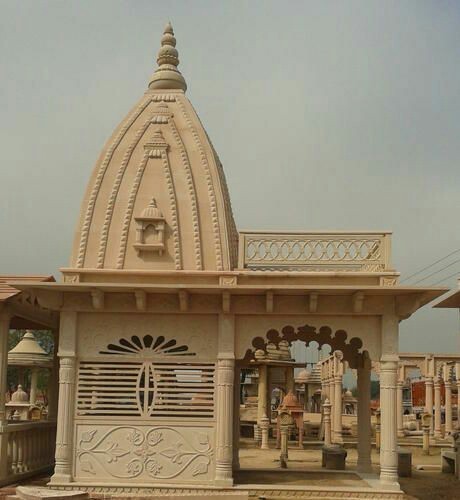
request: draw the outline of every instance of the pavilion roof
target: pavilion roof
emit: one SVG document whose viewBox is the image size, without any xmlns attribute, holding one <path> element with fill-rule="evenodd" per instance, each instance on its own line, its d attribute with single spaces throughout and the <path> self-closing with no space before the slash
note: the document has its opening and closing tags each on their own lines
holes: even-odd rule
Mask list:
<svg viewBox="0 0 460 500">
<path fill-rule="evenodd" d="M 432 306 L 435 308 L 459 308 L 460 310 L 460 288 L 459 290 L 455 290 L 445 295 L 437 302 Z"/>
<path fill-rule="evenodd" d="M 7 283 L 10 282 L 21 281 L 25 281 L 33 283 L 48 282 L 55 282 L 55 278 L 50 275 L 0 275 L 0 302 L 4 301 L 11 297 L 20 293 L 21 291 Z"/>
</svg>

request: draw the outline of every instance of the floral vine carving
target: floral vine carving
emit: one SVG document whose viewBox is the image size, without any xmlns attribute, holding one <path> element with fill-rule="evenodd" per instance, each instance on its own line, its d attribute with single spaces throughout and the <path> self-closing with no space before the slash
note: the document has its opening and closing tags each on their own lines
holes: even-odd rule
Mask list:
<svg viewBox="0 0 460 500">
<path fill-rule="evenodd" d="M 180 431 L 164 426 L 157 427 L 146 430 L 137 427 L 127 426 L 120 426 L 105 432 L 98 429 L 83 432 L 78 442 L 77 457 L 81 471 L 96 475 L 98 466 L 102 467 L 111 476 L 122 479 L 135 478 L 143 475 L 155 479 L 171 479 L 181 475 L 187 471 L 193 477 L 208 473 L 212 458 L 213 452 L 208 433 L 204 430 L 193 435 L 193 443 L 186 439 Z"/>
</svg>

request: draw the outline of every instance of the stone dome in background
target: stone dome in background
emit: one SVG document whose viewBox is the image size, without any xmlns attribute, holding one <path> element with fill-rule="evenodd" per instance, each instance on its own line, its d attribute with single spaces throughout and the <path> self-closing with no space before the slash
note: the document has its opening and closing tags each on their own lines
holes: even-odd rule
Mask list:
<svg viewBox="0 0 460 500">
<path fill-rule="evenodd" d="M 18 385 L 17 390 L 12 394 L 11 398 L 11 402 L 14 403 L 20 403 L 24 404 L 25 403 L 29 403 L 29 397 L 27 393 L 23 390 L 22 385 Z"/>
<path fill-rule="evenodd" d="M 40 345 L 36 339 L 35 335 L 28 329 L 17 345 L 8 352 L 8 364 L 14 366 L 39 366 L 46 367 L 50 366 L 52 359 Z"/>
<path fill-rule="evenodd" d="M 232 270 L 236 265 L 238 237 L 232 213 L 226 181 L 221 163 L 193 107 L 185 95 L 186 83 L 178 68 L 179 61 L 174 33 L 169 22 L 165 29 L 157 61 L 159 65 L 152 77 L 147 90 L 128 115 L 118 126 L 104 147 L 91 176 L 83 202 L 74 241 L 71 269 L 63 269 L 64 274 L 91 270 L 216 271 Z M 153 198 L 155 202 L 155 214 L 160 214 L 163 219 L 144 217 Z"/>
</svg>

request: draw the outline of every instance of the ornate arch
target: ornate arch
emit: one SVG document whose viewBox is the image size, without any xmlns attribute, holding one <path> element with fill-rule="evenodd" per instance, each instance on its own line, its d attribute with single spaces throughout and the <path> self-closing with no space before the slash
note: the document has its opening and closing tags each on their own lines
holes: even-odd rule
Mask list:
<svg viewBox="0 0 460 500">
<path fill-rule="evenodd" d="M 275 346 L 283 352 L 283 347 L 287 342 L 289 346 L 295 341 L 303 341 L 306 345 L 315 340 L 321 347 L 327 344 L 331 346 L 332 351 L 339 350 L 343 352 L 344 360 L 346 360 L 351 368 L 356 368 L 359 355 L 363 346 L 361 339 L 354 337 L 347 341 L 348 335 L 345 330 L 339 329 L 334 332 L 329 326 L 323 326 L 318 329 L 315 327 L 307 324 L 296 328 L 290 325 L 286 325 L 279 331 L 275 329 L 268 330 L 265 337 L 255 337 L 252 341 L 253 348 L 247 350 L 243 359 L 247 361 L 255 360 L 255 354 L 257 350 L 262 350 L 270 357 L 269 351 Z"/>
</svg>

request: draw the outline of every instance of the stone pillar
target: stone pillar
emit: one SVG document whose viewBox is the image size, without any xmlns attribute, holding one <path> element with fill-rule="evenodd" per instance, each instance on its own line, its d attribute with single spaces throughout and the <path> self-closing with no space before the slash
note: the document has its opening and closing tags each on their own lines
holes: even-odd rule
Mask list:
<svg viewBox="0 0 460 500">
<path fill-rule="evenodd" d="M 451 434 L 453 429 L 452 422 L 452 385 L 450 380 L 446 379 L 444 383 L 445 387 L 445 434 Z"/>
<path fill-rule="evenodd" d="M 38 377 L 39 371 L 37 367 L 33 367 L 31 370 L 31 380 L 30 393 L 29 400 L 31 405 L 35 404 L 37 400 L 37 395 Z"/>
<path fill-rule="evenodd" d="M 334 443 L 339 444 L 343 444 L 342 429 L 342 375 L 336 375 L 334 378 L 334 397 L 335 401 L 334 408 Z"/>
<path fill-rule="evenodd" d="M 8 343 L 10 319 L 10 315 L 5 306 L 6 305 L 0 304 L 0 425 L 4 425 L 7 421 L 5 405 L 6 401 L 7 381 L 8 355 Z"/>
<path fill-rule="evenodd" d="M 342 391 L 343 387 L 342 383 L 343 371 L 343 353 L 338 350 L 333 353 L 330 359 L 331 366 L 332 384 L 334 388 L 333 393 L 333 435 L 332 437 L 333 443 L 339 444 L 343 444 L 342 429 Z"/>
<path fill-rule="evenodd" d="M 271 396 L 272 392 L 271 385 L 271 373 L 270 366 L 267 365 L 267 374 L 266 383 L 267 387 L 266 404 L 266 417 L 267 415 L 270 420 L 271 418 Z"/>
<path fill-rule="evenodd" d="M 371 361 L 366 353 L 362 353 L 360 361 L 357 370 L 358 409 L 357 423 L 358 429 L 358 434 L 357 449 L 358 453 L 357 470 L 360 472 L 372 472 L 371 459 L 371 405 L 371 399 L 370 395 L 371 391 Z"/>
<path fill-rule="evenodd" d="M 295 394 L 295 391 L 294 368 L 293 366 L 289 366 L 285 368 L 286 389 L 286 393 L 293 392 L 291 393 Z"/>
<path fill-rule="evenodd" d="M 60 317 L 60 334 L 58 355 L 60 359 L 59 380 L 59 393 L 58 414 L 56 434 L 55 471 L 51 479 L 51 483 L 67 483 L 72 481 L 73 459 L 74 410 L 75 400 L 76 366 L 77 342 L 77 313 L 72 311 L 62 311 Z"/>
<path fill-rule="evenodd" d="M 50 482 L 69 482 L 72 480 L 73 424 L 73 416 L 75 396 L 75 378 L 76 366 L 75 357 L 62 357 L 60 360 L 59 383 L 59 400 L 56 439 L 55 472 Z"/>
<path fill-rule="evenodd" d="M 25 368 L 21 366 L 19 366 L 18 368 L 17 366 L 18 382 L 17 386 L 21 385 L 24 388 L 26 388 L 25 372 Z"/>
<path fill-rule="evenodd" d="M 326 398 L 323 404 L 323 411 L 324 433 L 324 445 L 329 447 L 332 443 L 331 436 L 331 405 L 328 399 Z"/>
<path fill-rule="evenodd" d="M 331 406 L 331 438 L 332 442 L 335 442 L 335 409 L 334 411 L 335 405 L 335 387 L 330 377 L 328 380 L 328 389 L 329 399 Z"/>
<path fill-rule="evenodd" d="M 381 360 L 380 383 L 381 432 L 380 465 L 380 482 L 387 484 L 398 484 L 398 468 L 396 414 L 396 392 L 398 361 L 398 356 L 394 355 L 384 355 Z"/>
<path fill-rule="evenodd" d="M 429 413 L 425 412 L 421 417 L 421 421 L 423 434 L 423 449 L 422 453 L 425 455 L 429 455 L 430 453 L 430 424 L 432 419 L 432 415 Z"/>
<path fill-rule="evenodd" d="M 380 453 L 381 443 L 381 412 L 380 408 L 378 408 L 375 415 L 376 416 L 375 433 L 375 439 L 376 451 Z"/>
<path fill-rule="evenodd" d="M 235 369 L 234 382 L 234 407 L 233 424 L 234 422 L 233 431 L 233 470 L 240 470 L 239 455 L 240 427 L 240 369 Z"/>
<path fill-rule="evenodd" d="M 216 425 L 217 429 L 216 434 L 216 483 L 222 486 L 231 486 L 233 483 L 232 475 L 233 453 L 233 441 L 232 437 L 233 423 L 233 412 L 234 388 L 233 384 L 234 378 L 234 359 L 219 359 L 217 371 L 217 403 L 216 408 L 217 420 Z"/>
<path fill-rule="evenodd" d="M 459 429 L 460 431 L 460 377 L 458 378 L 457 379 L 457 429 Z"/>
<path fill-rule="evenodd" d="M 49 379 L 48 394 L 48 420 L 56 420 L 57 416 L 58 401 L 59 393 L 59 358 L 57 354 L 58 348 L 59 336 L 58 331 L 53 331 L 54 337 L 53 367 L 52 367 Z"/>
<path fill-rule="evenodd" d="M 441 381 L 439 377 L 435 377 L 434 384 L 434 397 L 435 401 L 434 402 L 434 438 L 442 438 L 441 410 Z"/>
<path fill-rule="evenodd" d="M 8 473 L 8 447 L 7 418 L 5 404 L 6 400 L 7 380 L 8 354 L 8 341 L 10 321 L 10 314 L 5 305 L 0 303 L 0 480 L 6 478 Z"/>
<path fill-rule="evenodd" d="M 455 367 L 456 380 L 457 390 L 457 422 L 456 426 L 457 430 L 460 430 L 460 362 L 456 362 Z"/>
<path fill-rule="evenodd" d="M 258 368 L 259 373 L 258 384 L 258 397 L 257 420 L 257 424 L 259 429 L 258 436 L 254 436 L 259 441 L 261 437 L 260 432 L 260 424 L 262 419 L 267 413 L 267 365 L 261 364 Z"/>
<path fill-rule="evenodd" d="M 269 433 L 269 422 L 270 424 L 269 418 L 265 415 L 264 415 L 261 420 L 260 424 L 261 432 L 261 449 L 269 449 L 268 437 Z"/>
<path fill-rule="evenodd" d="M 431 414 L 429 415 L 433 415 L 433 378 L 431 377 L 426 377 L 425 382 L 425 412 Z M 431 430 L 432 433 L 434 428 L 433 422 L 433 418 L 431 418 L 430 422 L 431 422 L 430 426 Z"/>
<path fill-rule="evenodd" d="M 397 385 L 397 433 L 398 437 L 404 437 L 403 418 L 403 389 L 404 383 L 402 380 L 398 380 Z"/>
</svg>

